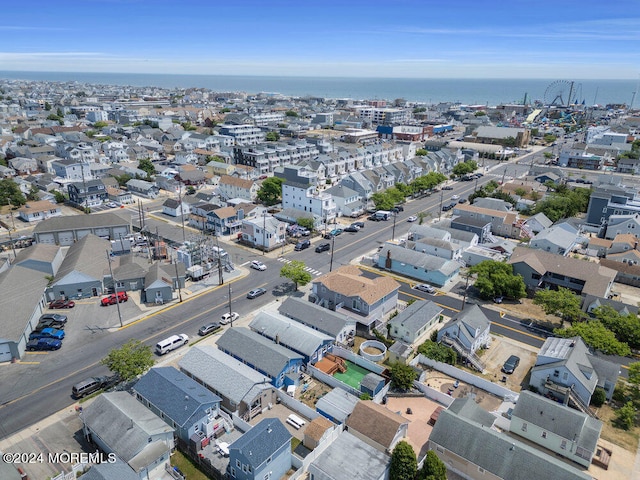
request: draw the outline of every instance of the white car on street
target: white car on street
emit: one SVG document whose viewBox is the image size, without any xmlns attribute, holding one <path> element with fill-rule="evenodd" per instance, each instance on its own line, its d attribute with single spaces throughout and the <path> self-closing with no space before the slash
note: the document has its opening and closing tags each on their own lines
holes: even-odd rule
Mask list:
<svg viewBox="0 0 640 480">
<path fill-rule="evenodd" d="M 460 198 L 459 195 L 452 195 L 451 200 L 458 200 Z"/>
<path fill-rule="evenodd" d="M 263 271 L 267 269 L 267 266 L 263 263 L 259 261 L 255 260 L 251 262 L 251 268 L 261 271 Z"/>
<path fill-rule="evenodd" d="M 417 216 L 413 215 L 412 215 L 407 218 L 408 223 L 409 222 L 415 222 L 418 218 Z"/>
<path fill-rule="evenodd" d="M 436 293 L 436 289 L 430 285 L 426 284 L 420 284 L 415 286 L 415 289 L 431 294 L 432 294 Z"/>
<path fill-rule="evenodd" d="M 221 319 L 220 324 L 225 325 L 231 322 L 235 321 L 239 318 L 239 314 L 236 312 L 232 312 L 230 313 L 226 313 L 221 316 Z"/>
</svg>

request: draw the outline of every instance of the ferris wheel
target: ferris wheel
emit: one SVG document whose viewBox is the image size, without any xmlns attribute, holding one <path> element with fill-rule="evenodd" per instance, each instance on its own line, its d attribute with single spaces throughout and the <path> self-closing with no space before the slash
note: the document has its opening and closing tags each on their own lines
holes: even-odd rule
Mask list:
<svg viewBox="0 0 640 480">
<path fill-rule="evenodd" d="M 577 84 L 572 81 L 562 80 L 558 80 L 551 83 L 546 89 L 544 95 L 544 103 L 548 106 L 568 106 L 572 104 L 580 103 L 581 91 L 581 84 Z"/>
</svg>

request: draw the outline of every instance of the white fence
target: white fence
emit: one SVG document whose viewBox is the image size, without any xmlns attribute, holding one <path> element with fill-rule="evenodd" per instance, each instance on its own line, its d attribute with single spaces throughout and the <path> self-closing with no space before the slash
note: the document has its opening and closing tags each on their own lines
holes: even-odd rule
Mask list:
<svg viewBox="0 0 640 480">
<path fill-rule="evenodd" d="M 76 480 L 79 474 L 85 473 L 91 465 L 87 463 L 82 463 L 78 464 L 74 464 L 72 467 L 72 471 L 68 473 L 62 472 L 58 475 L 49 479 L 52 480 Z"/>
<path fill-rule="evenodd" d="M 276 394 L 281 403 L 285 405 L 290 409 L 311 420 L 313 420 L 321 415 L 316 411 L 310 407 L 285 393 L 280 390 L 277 390 Z"/>
<path fill-rule="evenodd" d="M 419 363 L 439 371 L 447 375 L 460 381 L 486 391 L 503 399 L 514 401 L 518 398 L 518 394 L 496 383 L 489 381 L 451 365 L 433 360 L 419 353 L 410 363 L 413 367 Z"/>
<path fill-rule="evenodd" d="M 338 346 L 334 346 L 331 352 L 335 355 L 348 360 L 370 371 L 380 375 L 386 368 L 366 359 L 363 357 L 351 351 Z"/>
<path fill-rule="evenodd" d="M 358 397 L 363 393 L 359 391 L 332 376 L 325 373 L 315 367 L 309 365 L 307 368 L 307 372 L 313 377 L 322 382 L 334 388 L 339 388 L 348 392 Z"/>
</svg>

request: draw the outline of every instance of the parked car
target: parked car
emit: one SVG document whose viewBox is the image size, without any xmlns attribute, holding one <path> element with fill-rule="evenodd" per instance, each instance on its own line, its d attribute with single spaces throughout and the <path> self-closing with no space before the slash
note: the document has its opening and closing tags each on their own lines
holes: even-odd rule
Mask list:
<svg viewBox="0 0 640 480">
<path fill-rule="evenodd" d="M 353 222 L 350 226 L 349 224 L 349 227 L 352 227 L 358 230 L 359 230 L 362 228 L 354 223 Z"/>
<path fill-rule="evenodd" d="M 343 229 L 339 228 L 336 228 L 325 234 L 324 238 L 326 239 L 330 239 L 343 233 Z"/>
<path fill-rule="evenodd" d="M 260 261 L 255 260 L 251 262 L 251 268 L 261 271 L 263 271 L 267 269 L 266 265 Z"/>
<path fill-rule="evenodd" d="M 505 362 L 502 367 L 502 372 L 504 373 L 509 374 L 513 373 L 519 364 L 520 360 L 520 358 L 519 357 L 515 355 L 511 355 Z"/>
<path fill-rule="evenodd" d="M 359 229 L 363 229 L 365 227 L 365 223 L 360 221 L 356 222 L 353 222 L 352 225 L 358 227 Z"/>
<path fill-rule="evenodd" d="M 458 201 L 459 204 L 463 204 L 467 202 L 467 199 L 465 198 L 460 198 Z"/>
<path fill-rule="evenodd" d="M 216 322 L 212 322 L 202 326 L 199 330 L 198 333 L 200 336 L 204 336 L 217 330 L 221 327 L 220 323 Z"/>
<path fill-rule="evenodd" d="M 452 205 L 445 205 L 442 207 L 442 211 L 448 211 L 452 209 L 453 208 Z"/>
<path fill-rule="evenodd" d="M 343 231 L 346 232 L 353 233 L 357 233 L 359 230 L 360 229 L 354 226 L 346 226 Z"/>
<path fill-rule="evenodd" d="M 118 205 L 114 202 L 107 202 L 106 205 L 107 207 L 112 208 L 116 208 Z"/>
<path fill-rule="evenodd" d="M 503 296 L 497 296 L 493 298 L 494 303 L 500 304 L 502 303 L 504 299 Z"/>
<path fill-rule="evenodd" d="M 331 247 L 330 243 L 324 243 L 320 244 L 315 248 L 315 252 L 318 253 L 324 252 L 325 251 L 329 251 Z"/>
<path fill-rule="evenodd" d="M 53 313 L 46 313 L 42 315 L 41 315 L 39 319 L 39 323 L 42 323 L 47 321 L 51 321 L 62 324 L 62 325 L 66 324 L 68 319 L 66 315 L 59 314 Z"/>
<path fill-rule="evenodd" d="M 61 348 L 62 343 L 59 339 L 49 338 L 44 337 L 31 340 L 26 344 L 26 350 L 31 351 L 57 350 Z"/>
<path fill-rule="evenodd" d="M 419 284 L 415 286 L 415 289 L 431 294 L 432 294 L 436 293 L 436 289 L 432 286 L 427 284 Z"/>
<path fill-rule="evenodd" d="M 458 195 L 454 195 L 456 194 L 452 195 L 451 200 L 457 200 L 461 197 Z"/>
<path fill-rule="evenodd" d="M 266 293 L 267 291 L 266 289 L 262 288 L 258 288 L 252 290 L 247 293 L 247 298 L 249 299 L 253 299 L 262 295 Z"/>
<path fill-rule="evenodd" d="M 163 355 L 188 343 L 189 339 L 188 335 L 184 334 L 176 334 L 178 335 L 173 335 L 161 341 L 156 344 L 156 350 L 155 350 L 158 355 Z"/>
<path fill-rule="evenodd" d="M 40 331 L 46 328 L 51 328 L 63 330 L 65 326 L 65 323 L 57 320 L 50 319 L 40 320 L 39 322 L 34 330 L 35 331 Z"/>
<path fill-rule="evenodd" d="M 412 215 L 407 218 L 408 223 L 409 222 L 414 222 L 418 220 L 418 217 L 416 215 Z"/>
<path fill-rule="evenodd" d="M 58 300 L 51 301 L 49 304 L 48 308 L 51 309 L 63 309 L 72 308 L 75 306 L 75 302 L 70 300 L 62 299 L 56 299 Z"/>
<path fill-rule="evenodd" d="M 62 330 L 57 329 L 48 327 L 41 330 L 32 332 L 29 337 L 29 340 L 44 338 L 51 338 L 55 339 L 60 340 L 64 339 L 66 333 Z"/>
<path fill-rule="evenodd" d="M 442 190 L 453 190 L 453 186 L 448 185 L 450 186 L 444 186 L 443 185 Z"/>
<path fill-rule="evenodd" d="M 371 221 L 377 221 L 375 222 L 381 221 L 381 219 L 375 215 L 371 215 L 366 218 Z"/>
<path fill-rule="evenodd" d="M 117 303 L 120 303 L 128 301 L 128 296 L 125 291 L 121 291 L 116 294 L 111 294 L 101 299 L 101 305 L 104 306 L 113 305 Z"/>
<path fill-rule="evenodd" d="M 221 316 L 221 319 L 220 324 L 225 325 L 229 323 L 238 319 L 240 315 L 236 312 L 232 312 L 230 313 L 226 313 Z"/>
<path fill-rule="evenodd" d="M 294 248 L 295 251 L 300 251 L 309 248 L 311 244 L 309 240 L 304 240 L 297 243 Z"/>
</svg>

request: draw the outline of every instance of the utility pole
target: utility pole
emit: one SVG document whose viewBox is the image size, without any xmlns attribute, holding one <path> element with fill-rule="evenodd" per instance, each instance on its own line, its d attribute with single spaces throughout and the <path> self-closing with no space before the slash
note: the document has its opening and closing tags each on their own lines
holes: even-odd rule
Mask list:
<svg viewBox="0 0 640 480">
<path fill-rule="evenodd" d="M 394 213 L 393 218 L 392 236 L 392 241 L 394 241 L 395 237 L 395 236 L 396 218 L 399 213 Z"/>
<path fill-rule="evenodd" d="M 330 260 L 330 273 L 332 270 L 334 253 L 335 238 L 335 235 L 332 235 L 332 242 Z"/>
<path fill-rule="evenodd" d="M 179 205 L 181 216 L 182 234 L 183 238 L 183 242 L 187 241 L 186 240 L 185 232 L 184 215 L 183 204 L 182 199 L 181 188 L 182 184 L 180 182 L 179 187 Z"/>
<path fill-rule="evenodd" d="M 263 214 L 263 236 L 262 255 L 264 256 L 266 253 L 266 222 L 267 212 L 268 211 L 264 210 L 262 216 Z"/>
<path fill-rule="evenodd" d="M 441 191 L 440 200 L 440 204 L 438 217 L 438 221 L 442 220 L 441 219 L 441 216 L 443 204 L 443 196 L 444 194 L 442 189 Z"/>
<path fill-rule="evenodd" d="M 461 310 L 463 310 L 465 306 L 467 296 L 467 292 L 469 283 L 470 274 L 468 272 L 466 276 L 466 281 L 463 298 L 461 308 Z"/>
<path fill-rule="evenodd" d="M 216 240 L 217 253 L 216 254 L 218 265 L 219 281 L 219 285 L 223 285 L 224 283 L 222 267 L 221 259 L 220 254 L 219 242 L 217 232 L 214 231 Z"/>
<path fill-rule="evenodd" d="M 175 269 L 176 279 L 177 284 L 179 293 L 179 301 L 181 304 L 183 300 L 182 297 L 181 292 L 181 288 L 179 276 L 178 272 L 177 259 L 174 262 Z"/>
<path fill-rule="evenodd" d="M 504 185 L 505 176 L 506 176 L 507 169 L 506 166 L 503 172 L 502 180 L 501 181 L 501 185 Z"/>
<path fill-rule="evenodd" d="M 228 306 L 230 318 L 230 328 L 233 328 L 233 319 L 231 303 L 231 298 L 232 292 L 231 283 L 229 283 L 228 286 Z"/>
<path fill-rule="evenodd" d="M 106 250 L 107 259 L 108 261 L 111 278 L 113 282 L 114 288 L 114 292 L 116 299 L 116 304 L 121 329 L 123 326 L 121 311 L 119 305 L 117 282 L 113 274 L 111 262 L 112 259 L 108 250 Z"/>
</svg>

